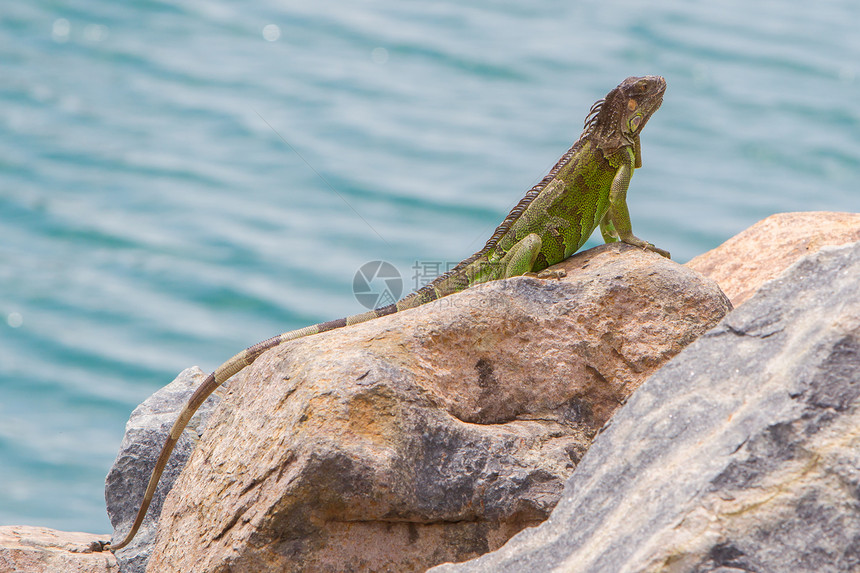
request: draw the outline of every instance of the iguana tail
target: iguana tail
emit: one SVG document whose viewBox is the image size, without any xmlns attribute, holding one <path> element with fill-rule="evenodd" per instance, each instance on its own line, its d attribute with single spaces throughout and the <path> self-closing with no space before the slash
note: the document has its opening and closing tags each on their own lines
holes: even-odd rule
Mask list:
<svg viewBox="0 0 860 573">
<path fill-rule="evenodd" d="M 140 507 L 130 531 L 120 543 L 106 545 L 105 549 L 115 551 L 126 547 L 136 534 L 142 523 L 152 500 L 161 476 L 176 444 L 193 415 L 211 394 L 223 383 L 232 376 L 251 364 L 264 352 L 288 341 L 363 322 L 422 304 L 426 300 L 414 293 L 395 304 L 348 317 L 321 323 L 281 334 L 254 345 L 235 355 L 207 376 L 201 385 L 195 390 L 171 428 L 168 438 L 162 448 L 152 473 Z"/>
<path fill-rule="evenodd" d="M 264 352 L 288 341 L 363 322 L 422 305 L 466 288 L 475 282 L 483 282 L 488 278 L 474 279 L 469 272 L 469 266 L 485 256 L 537 194 L 572 155 L 573 147 L 544 180 L 527 194 L 512 211 L 496 231 L 483 249 L 460 263 L 453 269 L 439 276 L 435 280 L 393 304 L 357 315 L 321 323 L 281 334 L 252 346 L 232 357 L 207 377 L 192 395 L 172 427 L 158 458 L 131 530 L 120 543 L 106 545 L 105 549 L 115 551 L 126 547 L 136 534 L 144 519 L 163 471 L 179 438 L 193 415 L 208 397 L 224 382 L 232 376 L 251 364 Z"/>
</svg>

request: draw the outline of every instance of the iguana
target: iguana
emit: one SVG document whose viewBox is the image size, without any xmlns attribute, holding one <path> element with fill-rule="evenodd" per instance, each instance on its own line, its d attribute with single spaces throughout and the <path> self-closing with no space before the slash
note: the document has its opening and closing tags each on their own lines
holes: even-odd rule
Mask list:
<svg viewBox="0 0 860 573">
<path fill-rule="evenodd" d="M 250 347 L 231 358 L 207 377 L 195 391 L 173 425 L 155 466 L 132 528 L 120 543 L 104 546 L 115 551 L 125 547 L 133 539 L 145 516 L 164 468 L 178 439 L 194 413 L 214 390 L 229 378 L 254 362 L 263 352 L 291 340 L 366 321 L 422 305 L 479 283 L 526 274 L 533 275 L 568 257 L 580 249 L 598 225 L 606 242 L 622 241 L 669 257 L 669 253 L 633 235 L 625 197 L 633 171 L 642 165 L 640 133 L 651 116 L 661 105 L 667 82 L 660 76 L 629 77 L 592 106 L 580 137 L 545 177 L 524 196 L 498 227 L 483 248 L 425 286 L 393 304 L 357 315 L 321 323 L 278 335 Z M 554 275 L 536 274 L 541 277 Z"/>
</svg>

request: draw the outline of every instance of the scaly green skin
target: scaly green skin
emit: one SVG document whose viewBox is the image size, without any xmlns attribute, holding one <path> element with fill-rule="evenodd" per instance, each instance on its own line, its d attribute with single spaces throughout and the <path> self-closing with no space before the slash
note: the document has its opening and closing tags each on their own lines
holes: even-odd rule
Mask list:
<svg viewBox="0 0 860 573">
<path fill-rule="evenodd" d="M 288 332 L 259 343 L 234 356 L 207 377 L 194 393 L 174 424 L 158 458 L 133 527 L 122 542 L 105 547 L 114 551 L 125 547 L 132 539 L 141 525 L 173 448 L 194 413 L 219 385 L 252 363 L 265 351 L 288 341 L 383 316 L 422 305 L 479 283 L 531 273 L 537 273 L 565 259 L 580 249 L 598 226 L 606 242 L 620 241 L 647 249 L 669 257 L 669 253 L 633 235 L 626 200 L 626 193 L 634 169 L 642 166 L 639 134 L 651 115 L 659 108 L 666 85 L 665 80 L 660 76 L 629 77 L 592 107 L 580 138 L 541 182 L 529 191 L 496 230 L 483 249 L 461 262 L 451 271 L 394 304 L 351 317 L 331 321 Z"/>
</svg>

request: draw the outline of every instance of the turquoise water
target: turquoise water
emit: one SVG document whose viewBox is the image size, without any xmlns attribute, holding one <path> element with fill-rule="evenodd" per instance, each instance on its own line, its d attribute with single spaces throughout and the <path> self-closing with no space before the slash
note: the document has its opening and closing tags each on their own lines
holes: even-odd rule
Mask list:
<svg viewBox="0 0 860 573">
<path fill-rule="evenodd" d="M 239 350 L 274 333 L 364 310 L 351 293 L 355 271 L 368 260 L 391 261 L 411 286 L 413 265 L 460 260 L 479 248 L 509 209 L 577 137 L 590 104 L 628 75 L 662 74 L 669 83 L 664 105 L 643 132 L 644 168 L 634 176 L 629 201 L 636 232 L 686 261 L 773 212 L 800 210 L 860 211 L 860 33 L 860 4 L 850 0 L 815 3 L 763 2 L 547 2 L 536 8 L 519 2 L 318 2 L 132 1 L 6 2 L 0 12 L 0 524 L 34 524 L 72 530 L 109 531 L 103 508 L 103 483 L 133 406 L 191 364 L 209 370 Z"/>
</svg>

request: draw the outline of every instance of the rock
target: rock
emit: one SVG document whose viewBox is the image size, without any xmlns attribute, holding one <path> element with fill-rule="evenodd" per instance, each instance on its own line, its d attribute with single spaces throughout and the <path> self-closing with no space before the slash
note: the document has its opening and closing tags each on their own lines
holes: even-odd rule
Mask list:
<svg viewBox="0 0 860 573">
<path fill-rule="evenodd" d="M 411 310 L 288 343 L 263 355 L 234 386 L 214 414 L 206 433 L 164 504 L 156 548 L 149 565 L 150 571 L 420 571 L 446 560 L 465 560 L 496 548 L 520 530 L 544 520 L 558 500 L 564 483 L 598 430 L 630 393 L 661 365 L 712 326 L 728 311 L 729 302 L 713 282 L 674 262 L 636 248 L 615 243 L 582 253 L 560 265 L 569 275 L 561 281 L 520 277 L 479 286 Z"/>
<path fill-rule="evenodd" d="M 860 214 L 825 212 L 778 213 L 761 221 L 727 241 L 718 247 L 691 260 L 686 265 L 716 281 L 736 307 L 748 299 L 766 282 L 776 277 L 801 257 L 816 252 L 824 246 L 849 244 L 860 240 Z"/>
<path fill-rule="evenodd" d="M 198 368 L 193 366 L 180 373 L 174 381 L 157 391 L 133 411 L 126 426 L 126 432 L 116 459 L 106 478 L 105 493 L 108 514 L 114 529 L 112 540 L 118 543 L 131 528 L 156 460 L 171 426 L 190 396 L 206 375 Z M 213 409 L 225 391 L 222 386 L 197 412 L 177 445 L 163 475 L 146 518 L 133 541 L 125 548 L 116 552 L 124 573 L 143 573 L 154 542 L 158 519 L 165 496 L 187 461 Z"/>
<path fill-rule="evenodd" d="M 860 571 L 860 243 L 842 247 L 828 247 L 798 262 L 645 382 L 598 437 L 565 487 L 562 499 L 546 523 L 518 534 L 500 550 L 464 564 L 435 567 L 433 573 L 550 571 L 581 572 L 670 572 L 743 571 L 769 572 Z"/>
<path fill-rule="evenodd" d="M 116 573 L 118 569 L 117 559 L 108 551 L 102 551 L 101 545 L 97 540 L 106 541 L 108 536 L 88 533 L 59 531 L 42 527 L 26 526 L 0 526 L 0 572 L 51 573 L 96 573 L 107 572 Z"/>
</svg>

